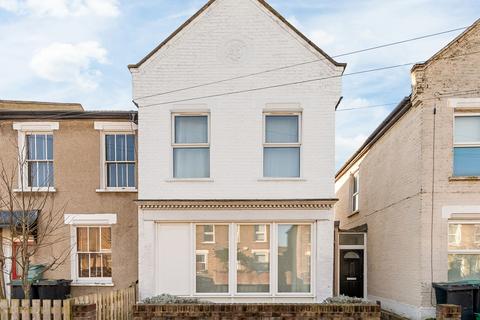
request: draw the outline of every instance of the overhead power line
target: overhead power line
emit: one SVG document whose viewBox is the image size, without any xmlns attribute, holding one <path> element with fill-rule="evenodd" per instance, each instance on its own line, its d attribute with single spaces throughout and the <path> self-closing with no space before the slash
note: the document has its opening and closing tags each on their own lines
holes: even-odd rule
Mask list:
<svg viewBox="0 0 480 320">
<path fill-rule="evenodd" d="M 167 91 L 159 93 L 148 95 L 143 96 L 136 99 L 136 101 L 149 98 L 183 91 L 226 82 L 230 81 L 237 80 L 259 75 L 273 72 L 297 67 L 315 63 L 322 61 L 326 61 L 326 58 L 322 57 L 322 58 L 304 62 L 284 66 L 253 73 L 228 78 L 205 83 L 186 87 Z M 339 54 L 332 56 L 332 58 L 337 58 L 361 53 L 388 47 L 424 39 L 454 32 L 466 29 L 468 27 L 462 27 L 425 35 L 398 41 L 357 50 Z"/>
<path fill-rule="evenodd" d="M 258 91 L 289 86 L 321 81 L 337 78 L 341 78 L 349 76 L 357 75 L 375 72 L 392 69 L 408 66 L 414 65 L 423 62 L 412 62 L 376 68 L 363 70 L 344 74 L 318 78 L 309 79 L 266 86 L 260 87 L 226 92 L 215 94 L 200 96 L 189 98 L 174 100 L 163 102 L 158 103 L 148 104 L 144 106 L 140 106 L 140 108 L 146 108 L 168 104 L 193 101 L 196 100 L 226 96 L 250 92 L 254 92 Z M 480 51 L 470 53 L 455 55 L 443 58 L 436 58 L 436 60 L 444 60 L 456 58 L 458 57 L 471 55 L 480 53 Z"/>
</svg>

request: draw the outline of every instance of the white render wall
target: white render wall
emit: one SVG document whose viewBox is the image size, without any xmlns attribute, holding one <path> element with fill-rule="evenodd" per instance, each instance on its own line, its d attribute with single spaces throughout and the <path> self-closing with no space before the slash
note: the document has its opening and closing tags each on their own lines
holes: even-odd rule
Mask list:
<svg viewBox="0 0 480 320">
<path fill-rule="evenodd" d="M 139 104 L 139 188 L 139 199 L 283 199 L 334 198 L 334 109 L 341 95 L 341 81 L 339 77 L 322 81 L 239 94 L 190 101 L 174 102 L 180 100 L 315 78 L 321 78 L 340 75 L 343 68 L 334 66 L 269 12 L 257 0 L 218 0 L 206 11 L 138 69 L 132 70 L 135 101 Z M 303 111 L 301 160 L 302 178 L 292 181 L 267 181 L 262 179 L 263 169 L 263 111 L 282 109 L 292 111 Z M 176 181 L 172 179 L 171 113 L 177 111 L 210 111 L 211 135 L 210 164 L 212 178 L 207 181 Z M 195 89 L 142 99 L 143 96 L 166 92 L 199 84 L 317 59 L 322 61 L 308 65 Z"/>
</svg>

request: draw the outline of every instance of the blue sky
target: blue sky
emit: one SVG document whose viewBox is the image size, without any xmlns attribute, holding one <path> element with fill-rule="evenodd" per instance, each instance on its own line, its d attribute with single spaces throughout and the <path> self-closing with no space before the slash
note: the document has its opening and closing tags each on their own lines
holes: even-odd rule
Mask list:
<svg viewBox="0 0 480 320">
<path fill-rule="evenodd" d="M 131 78 L 126 66 L 139 60 L 204 4 L 207 0 L 136 0 L 132 1 L 112 0 L 0 0 L 0 64 L 3 75 L 0 79 L 0 99 L 81 102 L 86 109 L 134 109 L 131 99 Z M 269 0 L 270 4 L 330 55 L 334 55 L 381 44 L 470 25 L 480 16 L 480 0 L 356 0 Z M 410 93 L 410 81 L 409 66 L 397 69 L 343 78 L 343 101 L 338 109 L 397 102 Z M 456 36 L 458 32 L 411 43 L 341 58 L 339 61 L 348 63 L 347 72 L 403 63 L 425 60 Z M 350 156 L 395 106 L 337 112 L 336 163 L 338 167 Z"/>
</svg>

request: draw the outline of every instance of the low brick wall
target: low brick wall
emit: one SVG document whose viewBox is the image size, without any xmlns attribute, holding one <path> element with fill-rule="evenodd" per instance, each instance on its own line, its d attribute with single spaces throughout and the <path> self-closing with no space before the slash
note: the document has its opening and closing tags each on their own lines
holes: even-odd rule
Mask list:
<svg viewBox="0 0 480 320">
<path fill-rule="evenodd" d="M 379 305 L 338 305 L 316 304 L 206 304 L 184 305 L 152 305 L 138 304 L 134 306 L 133 316 L 134 320 L 189 319 L 267 319 L 271 318 L 288 319 L 318 319 L 331 320 L 336 319 L 363 320 L 380 320 L 381 316 L 381 310 Z"/>
<path fill-rule="evenodd" d="M 461 306 L 457 305 L 450 305 L 447 304 L 443 305 L 437 305 L 436 308 L 436 319 L 439 320 L 460 320 L 461 318 Z"/>
</svg>

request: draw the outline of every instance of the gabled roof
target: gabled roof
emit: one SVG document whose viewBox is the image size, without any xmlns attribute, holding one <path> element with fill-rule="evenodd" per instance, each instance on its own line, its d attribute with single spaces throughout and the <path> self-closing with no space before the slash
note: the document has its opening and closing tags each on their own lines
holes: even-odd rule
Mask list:
<svg viewBox="0 0 480 320">
<path fill-rule="evenodd" d="M 459 41 L 466 36 L 471 32 L 477 28 L 480 28 L 480 19 L 477 19 L 474 23 L 462 32 L 461 34 L 456 37 L 440 50 L 427 60 L 426 61 L 422 63 L 416 64 L 412 67 L 412 71 L 413 71 L 418 68 L 424 67 L 431 63 L 431 62 L 435 60 L 445 52 L 455 45 Z"/>
<path fill-rule="evenodd" d="M 411 96 L 406 96 L 397 106 L 387 117 L 375 130 L 367 139 L 364 143 L 342 167 L 338 171 L 335 177 L 337 181 L 357 160 L 364 156 L 367 151 L 396 123 L 403 115 L 409 111 L 412 105 L 411 102 Z"/>
<path fill-rule="evenodd" d="M 134 69 L 138 68 L 171 40 L 213 4 L 218 0 L 209 0 L 204 6 L 185 22 L 168 37 L 154 49 L 141 60 L 137 63 L 128 65 L 128 69 Z M 345 68 L 347 63 L 340 63 L 336 61 L 321 49 L 290 23 L 277 11 L 272 7 L 264 0 L 256 0 L 299 36 L 329 61 L 336 66 Z"/>
</svg>

